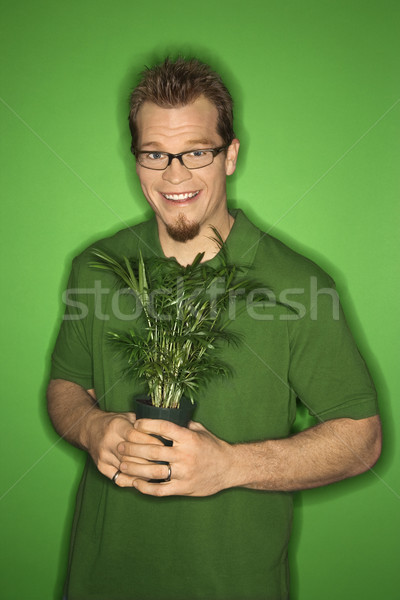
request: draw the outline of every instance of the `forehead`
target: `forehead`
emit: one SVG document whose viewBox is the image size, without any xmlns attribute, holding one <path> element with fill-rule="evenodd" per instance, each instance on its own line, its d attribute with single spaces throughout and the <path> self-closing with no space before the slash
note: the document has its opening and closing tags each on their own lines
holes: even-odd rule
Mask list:
<svg viewBox="0 0 400 600">
<path fill-rule="evenodd" d="M 171 151 L 182 151 L 182 145 L 189 145 L 193 147 L 192 142 L 198 142 L 212 146 L 221 144 L 222 140 L 217 131 L 218 110 L 208 99 L 201 96 L 192 103 L 181 107 L 167 108 L 162 108 L 151 102 L 145 102 L 140 108 L 137 115 L 137 124 L 139 136 L 139 147 L 152 146 L 159 146 Z"/>
</svg>

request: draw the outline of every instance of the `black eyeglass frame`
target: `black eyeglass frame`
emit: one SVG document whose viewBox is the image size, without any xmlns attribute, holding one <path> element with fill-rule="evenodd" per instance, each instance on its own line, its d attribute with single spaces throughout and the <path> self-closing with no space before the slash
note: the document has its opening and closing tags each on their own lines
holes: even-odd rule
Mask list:
<svg viewBox="0 0 400 600">
<path fill-rule="evenodd" d="M 224 146 L 215 148 L 200 148 L 187 151 L 176 154 L 171 153 L 162 151 L 139 151 L 135 152 L 135 156 L 139 163 L 141 167 L 146 168 L 152 170 L 164 170 L 168 168 L 172 162 L 174 158 L 178 159 L 181 165 L 190 170 L 194 170 L 202 168 L 209 165 L 213 163 L 215 157 L 221 152 L 229 147 L 229 144 Z M 211 162 L 206 165 L 204 165 L 197 167 L 187 167 L 184 163 L 182 157 L 187 154 L 190 154 L 197 151 L 206 152 L 212 152 L 213 157 Z M 142 164 L 139 159 L 139 155 L 157 153 L 157 152 L 164 155 L 168 156 L 168 162 L 166 166 L 162 168 L 149 167 Z"/>
</svg>

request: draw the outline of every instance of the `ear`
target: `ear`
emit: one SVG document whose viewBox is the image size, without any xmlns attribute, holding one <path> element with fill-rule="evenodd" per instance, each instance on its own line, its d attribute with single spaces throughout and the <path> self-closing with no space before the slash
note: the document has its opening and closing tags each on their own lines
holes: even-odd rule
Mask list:
<svg viewBox="0 0 400 600">
<path fill-rule="evenodd" d="M 240 144 L 239 140 L 235 138 L 231 143 L 227 150 L 225 162 L 225 167 L 226 175 L 231 175 L 235 172 L 236 165 Z"/>
</svg>

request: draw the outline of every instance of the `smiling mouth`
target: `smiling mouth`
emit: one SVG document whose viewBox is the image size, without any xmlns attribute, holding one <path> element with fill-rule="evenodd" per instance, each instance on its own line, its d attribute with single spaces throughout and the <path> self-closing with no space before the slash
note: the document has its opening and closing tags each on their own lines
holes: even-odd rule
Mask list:
<svg viewBox="0 0 400 600">
<path fill-rule="evenodd" d="M 199 190 L 194 192 L 177 194 L 162 194 L 166 199 L 171 201 L 178 202 L 184 202 L 195 197 L 199 194 Z"/>
</svg>

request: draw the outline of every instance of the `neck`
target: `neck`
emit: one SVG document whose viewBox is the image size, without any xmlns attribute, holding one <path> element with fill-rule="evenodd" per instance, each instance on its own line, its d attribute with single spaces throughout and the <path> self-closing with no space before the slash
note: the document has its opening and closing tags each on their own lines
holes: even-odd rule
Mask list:
<svg viewBox="0 0 400 600">
<path fill-rule="evenodd" d="M 210 223 L 201 227 L 198 235 L 194 238 L 185 242 L 178 242 L 171 238 L 162 224 L 158 223 L 160 243 L 164 254 L 167 258 L 174 257 L 178 263 L 184 266 L 191 264 L 198 253 L 204 252 L 203 262 L 210 260 L 218 253 L 219 249 L 217 243 L 213 241 L 213 233 L 211 226 L 216 227 L 224 242 L 228 236 L 234 222 L 234 218 L 226 211 L 224 218 L 218 223 Z"/>
</svg>

